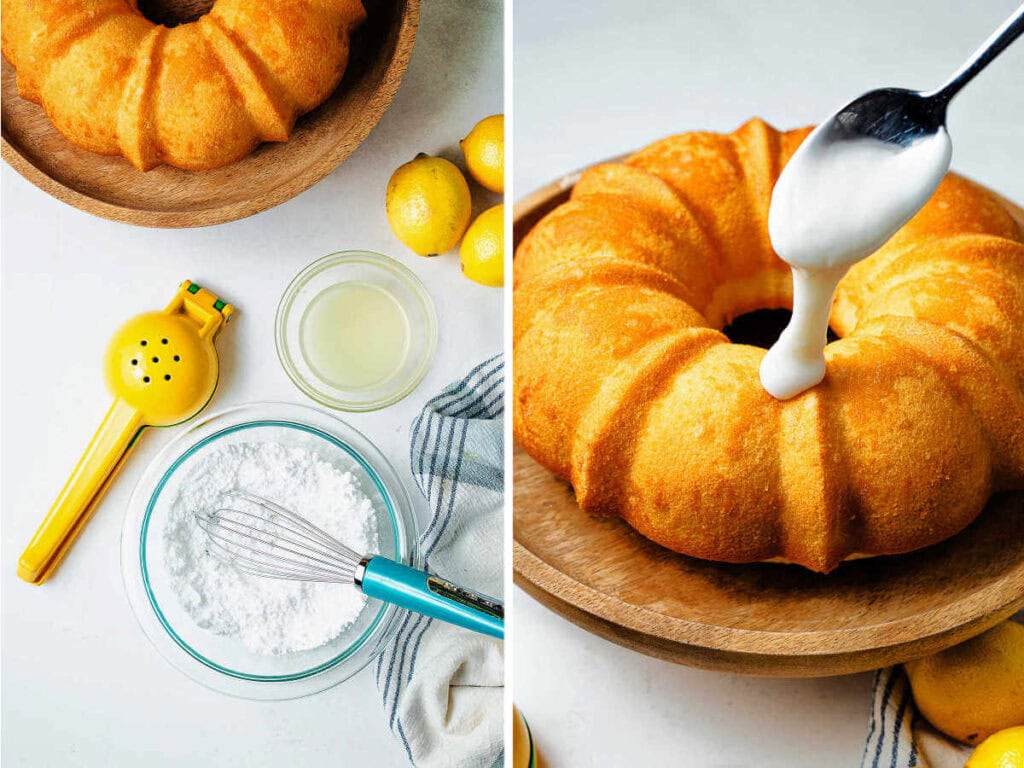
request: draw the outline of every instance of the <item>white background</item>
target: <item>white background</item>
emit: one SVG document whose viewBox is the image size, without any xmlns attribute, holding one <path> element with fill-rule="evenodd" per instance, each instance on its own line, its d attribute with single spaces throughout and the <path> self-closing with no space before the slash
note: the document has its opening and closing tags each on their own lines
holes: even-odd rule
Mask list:
<svg viewBox="0 0 1024 768">
<path fill-rule="evenodd" d="M 7 768 L 63 766 L 247 766 L 406 765 L 404 752 L 387 729 L 370 669 L 329 692 L 298 701 L 265 703 L 237 700 L 204 689 L 166 663 L 140 631 L 124 597 L 119 560 L 119 537 L 127 499 L 144 466 L 179 430 L 148 430 L 54 579 L 38 588 L 16 579 L 15 560 L 50 505 L 109 405 L 100 370 L 105 343 L 118 325 L 139 312 L 164 307 L 184 278 L 192 279 L 235 304 L 240 311 L 218 340 L 223 375 L 210 412 L 257 399 L 309 402 L 288 381 L 274 352 L 273 321 L 277 301 L 291 277 L 310 261 L 334 251 L 366 247 L 396 257 L 422 277 L 438 308 L 441 335 L 435 365 L 418 389 L 404 401 L 378 413 L 344 416 L 379 445 L 418 499 L 408 468 L 408 425 L 424 400 L 502 347 L 501 292 L 474 284 L 461 277 L 456 253 L 428 260 L 408 252 L 392 237 L 384 215 L 384 189 L 391 171 L 420 151 L 458 157 L 458 142 L 478 119 L 502 110 L 502 16 L 499 2 L 434 0 L 424 3 L 419 34 L 409 71 L 394 103 L 367 141 L 335 172 L 307 192 L 271 211 L 234 223 L 197 230 L 151 230 L 100 220 L 51 199 L 4 165 L 2 171 L 3 215 L 2 350 L 3 440 L 2 535 L 3 765 Z M 496 202 L 473 185 L 477 201 Z"/>
<path fill-rule="evenodd" d="M 1018 5 L 1015 0 L 964 3 L 952 0 L 865 0 L 853 3 L 794 0 L 768 2 L 649 0 L 642 2 L 515 0 L 514 53 L 514 192 L 516 199 L 562 174 L 677 132 L 701 129 L 730 131 L 756 114 L 782 129 L 812 123 L 860 93 L 878 86 L 928 88 L 937 85 Z M 696 671 L 648 658 L 584 633 L 517 590 L 515 594 L 514 693 L 550 767 L 641 765 L 705 768 L 812 768 L 856 766 L 867 730 L 871 675 L 820 680 L 767 680 Z M 954 168 L 1019 202 L 1024 200 L 1024 43 L 1020 40 L 958 97 L 949 112 Z"/>
</svg>

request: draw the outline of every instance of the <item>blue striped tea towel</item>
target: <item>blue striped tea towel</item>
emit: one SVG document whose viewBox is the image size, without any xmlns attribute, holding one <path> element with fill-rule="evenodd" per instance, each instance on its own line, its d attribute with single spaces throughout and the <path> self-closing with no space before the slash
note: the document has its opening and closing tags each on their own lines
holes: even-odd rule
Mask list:
<svg viewBox="0 0 1024 768">
<path fill-rule="evenodd" d="M 861 768 L 962 768 L 973 749 L 948 738 L 932 727 L 916 709 L 908 680 L 902 665 L 879 670 L 875 675 L 871 718 Z M 1024 622 L 1024 610 L 1014 615 L 1013 620 Z"/>
<path fill-rule="evenodd" d="M 489 595 L 503 595 L 503 499 L 504 459 L 503 444 L 504 378 L 503 359 L 500 354 L 476 366 L 463 380 L 450 385 L 429 401 L 412 424 L 410 455 L 412 474 L 429 505 L 432 518 L 418 541 L 426 570 Z M 376 677 L 388 725 L 400 743 L 409 761 L 419 768 L 490 768 L 503 762 L 503 644 L 499 641 L 416 614 L 404 615 L 394 643 L 377 660 Z"/>
</svg>

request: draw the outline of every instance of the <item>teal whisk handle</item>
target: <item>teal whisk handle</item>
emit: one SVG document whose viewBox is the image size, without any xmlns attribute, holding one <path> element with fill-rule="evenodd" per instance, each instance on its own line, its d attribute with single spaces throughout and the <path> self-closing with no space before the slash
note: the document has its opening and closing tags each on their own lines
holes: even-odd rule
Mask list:
<svg viewBox="0 0 1024 768">
<path fill-rule="evenodd" d="M 366 595 L 448 623 L 491 636 L 504 639 L 503 602 L 383 557 L 364 558 L 357 569 L 355 582 Z"/>
</svg>

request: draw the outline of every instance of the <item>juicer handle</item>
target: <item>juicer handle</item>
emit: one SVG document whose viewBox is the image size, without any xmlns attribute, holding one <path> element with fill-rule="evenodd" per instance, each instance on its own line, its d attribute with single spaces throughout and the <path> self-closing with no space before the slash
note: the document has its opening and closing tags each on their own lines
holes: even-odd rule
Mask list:
<svg viewBox="0 0 1024 768">
<path fill-rule="evenodd" d="M 500 639 L 504 637 L 503 606 L 502 602 L 451 583 L 422 571 L 395 562 L 383 557 L 373 557 L 362 561 L 356 573 L 356 583 L 366 595 L 394 604 L 412 611 Z"/>
<path fill-rule="evenodd" d="M 102 494 L 119 467 L 143 425 L 140 412 L 118 398 L 112 405 L 55 502 L 19 559 L 17 570 L 18 577 L 32 584 L 41 584 L 51 575 L 85 524 Z"/>
</svg>

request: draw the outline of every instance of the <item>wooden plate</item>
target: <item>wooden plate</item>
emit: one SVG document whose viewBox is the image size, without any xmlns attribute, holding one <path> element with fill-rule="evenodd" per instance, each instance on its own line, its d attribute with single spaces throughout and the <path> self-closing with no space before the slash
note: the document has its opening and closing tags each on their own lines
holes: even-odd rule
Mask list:
<svg viewBox="0 0 1024 768">
<path fill-rule="evenodd" d="M 353 34 L 350 61 L 340 86 L 324 104 L 299 119 L 288 142 L 264 144 L 238 162 L 212 171 L 192 172 L 161 166 L 143 174 L 121 158 L 98 155 L 73 146 L 55 130 L 40 106 L 18 98 L 14 68 L 4 59 L 2 65 L 2 157 L 28 180 L 60 200 L 95 215 L 132 224 L 159 227 L 189 227 L 222 223 L 252 215 L 288 200 L 329 174 L 358 147 L 388 108 L 406 70 L 415 40 L 420 0 L 374 0 L 367 21 Z"/>
<path fill-rule="evenodd" d="M 544 605 L 585 629 L 621 645 L 665 660 L 708 669 L 770 676 L 815 677 L 863 671 L 933 653 L 984 631 L 1024 606 L 1024 492 L 995 496 L 977 521 L 960 534 L 936 546 L 903 556 L 870 558 L 846 563 L 826 577 L 796 566 L 776 564 L 730 565 L 698 560 L 674 553 L 645 539 L 620 520 L 591 518 L 578 509 L 570 486 L 552 476 L 516 445 L 514 452 L 514 528 L 513 561 L 516 583 Z M 579 174 L 572 174 L 523 199 L 515 208 L 515 245 L 543 215 L 566 199 Z"/>
</svg>

